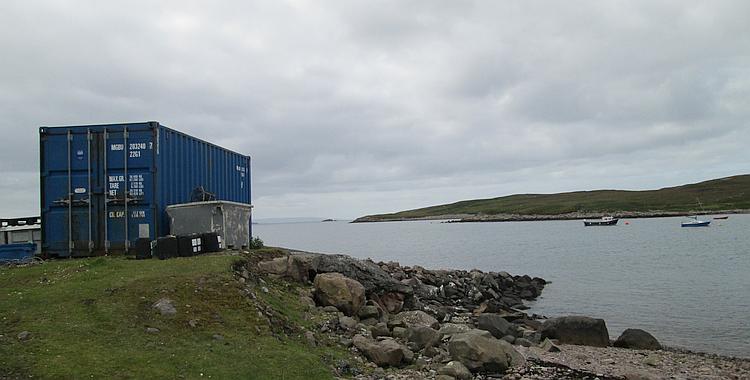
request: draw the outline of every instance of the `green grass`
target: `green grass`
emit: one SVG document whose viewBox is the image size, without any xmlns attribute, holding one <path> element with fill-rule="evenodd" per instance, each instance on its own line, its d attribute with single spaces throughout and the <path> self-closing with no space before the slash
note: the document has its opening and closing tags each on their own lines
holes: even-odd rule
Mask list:
<svg viewBox="0 0 750 380">
<path fill-rule="evenodd" d="M 642 191 L 604 190 L 574 192 L 554 194 L 521 194 L 489 199 L 471 200 L 387 214 L 373 215 L 360 218 L 359 221 L 369 221 L 418 218 L 465 214 L 474 215 L 517 214 L 522 215 L 557 215 L 575 212 L 608 213 L 621 211 L 632 212 L 652 212 L 656 211 L 677 212 L 701 211 L 697 201 L 701 201 L 704 211 L 719 210 L 750 209 L 750 175 L 740 175 L 693 184 L 656 190 Z"/>
<path fill-rule="evenodd" d="M 162 261 L 154 260 L 138 261 L 112 257 L 53 261 L 32 267 L 0 268 L 0 378 L 90 378 L 135 379 L 157 378 L 214 379 L 236 378 L 251 379 L 332 379 L 325 358 L 345 356 L 345 350 L 333 348 L 311 348 L 296 336 L 287 337 L 273 334 L 266 321 L 260 318 L 254 305 L 240 292 L 242 285 L 235 280 L 230 267 L 239 258 L 231 256 L 201 256 Z M 264 302 L 289 321 L 304 326 L 312 323 L 304 315 L 294 286 L 281 281 L 268 282 L 269 294 L 258 292 Z M 174 317 L 163 317 L 150 306 L 162 296 L 174 299 L 178 312 Z M 21 343 L 16 336 L 22 331 L 31 331 L 32 339 Z M 145 333 L 147 326 L 161 329 L 157 334 Z M 198 320 L 197 327 L 189 327 L 189 320 Z M 213 339 L 214 334 L 223 335 L 223 340 Z"/>
</svg>

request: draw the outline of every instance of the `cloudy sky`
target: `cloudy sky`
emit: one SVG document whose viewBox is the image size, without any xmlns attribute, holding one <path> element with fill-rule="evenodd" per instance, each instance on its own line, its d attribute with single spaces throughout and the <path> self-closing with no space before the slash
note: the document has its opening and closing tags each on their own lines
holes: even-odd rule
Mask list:
<svg viewBox="0 0 750 380">
<path fill-rule="evenodd" d="M 159 1 L 19 1 L 0 2 L 0 193 L 0 215 L 38 214 L 38 126 L 153 120 L 252 156 L 255 214 L 259 218 L 307 216 L 347 218 L 456 201 L 520 193 L 609 188 L 636 189 L 655 188 L 750 172 L 750 1 L 351 1 Z"/>
</svg>

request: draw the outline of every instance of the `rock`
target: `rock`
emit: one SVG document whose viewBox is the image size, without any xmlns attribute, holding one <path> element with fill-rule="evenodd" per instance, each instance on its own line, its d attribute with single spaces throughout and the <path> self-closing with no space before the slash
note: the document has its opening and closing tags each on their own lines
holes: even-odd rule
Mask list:
<svg viewBox="0 0 750 380">
<path fill-rule="evenodd" d="M 352 346 L 353 344 L 353 340 L 348 338 L 342 338 L 339 342 L 342 346 L 347 347 L 347 348 Z"/>
<path fill-rule="evenodd" d="M 26 341 L 30 339 L 31 339 L 32 335 L 29 331 L 22 331 L 17 335 L 17 339 L 20 341 Z"/>
<path fill-rule="evenodd" d="M 515 336 L 517 330 L 516 326 L 497 314 L 482 314 L 477 317 L 477 328 L 483 330 L 489 331 L 495 338 L 501 338 L 507 335 Z"/>
<path fill-rule="evenodd" d="M 524 338 L 516 338 L 514 344 L 519 345 L 525 347 L 530 347 L 534 344 L 532 342 Z"/>
<path fill-rule="evenodd" d="M 307 308 L 308 310 L 313 309 L 314 309 L 316 305 L 314 300 L 311 298 L 307 296 L 300 296 L 299 301 L 300 299 L 300 304 Z"/>
<path fill-rule="evenodd" d="M 272 260 L 262 261 L 258 263 L 258 268 L 261 273 L 282 276 L 286 275 L 287 271 L 288 263 L 288 256 L 278 257 Z"/>
<path fill-rule="evenodd" d="M 525 361 L 522 355 L 515 350 L 508 342 L 494 338 L 486 331 L 473 329 L 467 332 L 454 335 L 448 343 L 448 349 L 453 360 L 459 361 L 473 372 L 479 371 L 494 372 L 505 372 L 509 367 L 522 365 Z"/>
<path fill-rule="evenodd" d="M 409 327 L 426 326 L 435 329 L 440 329 L 440 324 L 436 319 L 428 314 L 420 310 L 415 310 L 411 311 L 405 311 L 397 314 L 390 319 L 388 323 L 389 327 Z"/>
<path fill-rule="evenodd" d="M 260 273 L 268 274 L 287 278 L 296 281 L 305 283 L 309 281 L 309 276 L 313 259 L 319 254 L 296 253 L 260 262 L 257 265 Z"/>
<path fill-rule="evenodd" d="M 160 314 L 164 316 L 168 316 L 175 315 L 177 312 L 176 308 L 174 305 L 174 301 L 168 298 L 162 298 L 155 302 L 152 306 L 152 308 L 157 310 Z"/>
<path fill-rule="evenodd" d="M 334 306 L 326 306 L 321 310 L 326 313 L 337 313 L 340 311 Z"/>
<path fill-rule="evenodd" d="M 617 347 L 636 349 L 653 350 L 658 350 L 662 348 L 662 346 L 654 336 L 644 330 L 638 329 L 626 329 L 616 340 L 613 345 Z"/>
<path fill-rule="evenodd" d="M 452 376 L 448 375 L 437 375 L 435 378 L 435 380 L 455 380 L 456 378 Z"/>
<path fill-rule="evenodd" d="M 471 327 L 465 324 L 445 323 L 440 327 L 439 332 L 444 336 L 451 336 L 458 333 L 466 332 L 472 329 Z"/>
<path fill-rule="evenodd" d="M 315 347 L 317 346 L 317 342 L 315 336 L 313 335 L 315 334 L 310 331 L 306 331 L 304 334 L 305 339 L 309 347 Z"/>
<path fill-rule="evenodd" d="M 378 319 L 372 318 L 369 318 L 362 320 L 359 322 L 366 326 L 374 326 L 379 323 L 380 323 Z"/>
<path fill-rule="evenodd" d="M 394 327 L 392 330 L 392 336 L 398 338 L 406 338 L 406 333 L 407 329 L 403 327 Z"/>
<path fill-rule="evenodd" d="M 513 344 L 514 343 L 516 338 L 514 336 L 510 335 L 505 335 L 507 336 L 503 336 L 501 339 L 506 341 L 511 344 Z"/>
<path fill-rule="evenodd" d="M 553 343 L 548 339 L 544 339 L 544 341 L 539 344 L 539 348 L 544 352 L 561 352 L 560 348 Z"/>
<path fill-rule="evenodd" d="M 340 316 L 338 319 L 339 326 L 340 326 L 344 329 L 348 330 L 352 330 L 356 328 L 358 321 L 353 318 L 345 316 Z"/>
<path fill-rule="evenodd" d="M 374 339 L 375 338 L 383 336 L 390 336 L 391 334 L 388 328 L 386 323 L 380 322 L 373 326 L 370 331 Z"/>
<path fill-rule="evenodd" d="M 318 256 L 317 254 L 301 253 L 289 255 L 287 262 L 287 266 L 286 277 L 299 282 L 306 283 L 309 281 L 309 277 L 311 273 L 311 269 L 314 258 Z"/>
<path fill-rule="evenodd" d="M 649 355 L 643 359 L 642 363 L 647 365 L 650 366 L 654 367 L 659 365 L 659 357 L 655 355 Z"/>
<path fill-rule="evenodd" d="M 211 337 L 215 340 L 219 341 L 223 341 L 224 339 L 225 338 L 221 335 L 219 334 L 215 334 Z"/>
<path fill-rule="evenodd" d="M 461 380 L 469 380 L 473 378 L 471 373 L 468 368 L 459 361 L 451 361 L 442 367 L 437 370 L 438 374 L 443 375 L 451 376 L 453 378 Z"/>
<path fill-rule="evenodd" d="M 437 348 L 433 346 L 429 346 L 424 349 L 423 354 L 424 356 L 432 358 L 439 354 L 440 352 Z"/>
<path fill-rule="evenodd" d="M 407 339 L 410 343 L 410 347 L 416 350 L 422 350 L 423 348 L 438 345 L 442 337 L 438 331 L 430 327 L 425 326 L 407 327 L 406 335 Z"/>
<path fill-rule="evenodd" d="M 190 319 L 188 322 L 188 325 L 192 328 L 196 328 L 198 325 L 198 320 L 194 319 Z"/>
<path fill-rule="evenodd" d="M 406 347 L 402 345 L 401 347 L 403 354 L 403 362 L 407 364 L 412 363 L 414 359 L 415 353 L 410 350 Z"/>
<path fill-rule="evenodd" d="M 348 316 L 355 315 L 363 305 L 365 300 L 365 288 L 357 281 L 347 277 L 339 273 L 324 273 L 316 276 L 314 281 L 315 295 L 318 304 L 325 306 L 334 306 Z"/>
<path fill-rule="evenodd" d="M 310 269 L 318 274 L 335 272 L 340 273 L 349 278 L 356 280 L 364 286 L 368 294 L 383 294 L 389 292 L 395 292 L 405 294 L 409 294 L 413 293 L 413 288 L 398 281 L 373 262 L 366 260 L 360 260 L 344 255 L 333 255 L 321 254 L 314 257 L 311 262 Z"/>
<path fill-rule="evenodd" d="M 145 331 L 146 333 L 155 334 L 160 332 L 159 328 L 149 327 L 145 329 Z"/>
<path fill-rule="evenodd" d="M 545 321 L 540 332 L 542 339 L 547 338 L 556 339 L 561 343 L 568 344 L 594 346 L 601 347 L 605 347 L 609 345 L 609 336 L 604 320 L 580 316 L 567 316 L 550 319 Z"/>
<path fill-rule="evenodd" d="M 404 360 L 407 349 L 391 338 L 387 338 L 379 341 L 374 341 L 361 335 L 356 335 L 353 339 L 353 345 L 359 350 L 371 361 L 377 365 L 382 367 L 389 366 L 396 367 L 401 365 Z"/>
<path fill-rule="evenodd" d="M 402 309 L 404 304 L 405 296 L 404 294 L 395 292 L 388 292 L 378 297 L 379 302 L 387 312 L 392 314 L 399 313 Z"/>
<path fill-rule="evenodd" d="M 379 310 L 377 306 L 371 305 L 365 305 L 359 310 L 358 315 L 361 320 L 367 319 L 370 318 L 378 318 L 380 314 L 379 315 Z"/>
</svg>

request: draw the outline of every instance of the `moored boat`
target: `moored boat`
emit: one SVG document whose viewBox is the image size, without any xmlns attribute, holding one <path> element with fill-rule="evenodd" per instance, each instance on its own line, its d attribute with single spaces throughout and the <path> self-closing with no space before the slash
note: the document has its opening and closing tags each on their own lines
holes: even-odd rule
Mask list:
<svg viewBox="0 0 750 380">
<path fill-rule="evenodd" d="M 702 220 L 699 220 L 697 216 L 690 216 L 693 220 L 681 223 L 681 227 L 708 227 L 711 222 L 710 220 L 706 221 Z"/>
<path fill-rule="evenodd" d="M 612 226 L 617 224 L 619 220 L 615 218 L 607 216 L 597 220 L 585 220 L 583 221 L 585 226 Z"/>
<path fill-rule="evenodd" d="M 723 216 L 716 216 L 712 218 L 715 220 L 725 220 L 729 218 L 730 217 L 725 215 Z"/>
</svg>

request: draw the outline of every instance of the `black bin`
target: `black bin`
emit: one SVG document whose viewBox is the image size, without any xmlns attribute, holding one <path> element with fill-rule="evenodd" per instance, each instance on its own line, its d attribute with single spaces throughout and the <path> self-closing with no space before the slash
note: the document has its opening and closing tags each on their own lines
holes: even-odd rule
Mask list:
<svg viewBox="0 0 750 380">
<path fill-rule="evenodd" d="M 158 259 L 162 260 L 179 256 L 178 239 L 174 236 L 168 236 L 164 237 L 161 237 L 154 241 L 152 247 L 152 252 L 153 256 L 158 258 Z"/>
<path fill-rule="evenodd" d="M 221 238 L 216 232 L 207 233 L 201 234 L 201 236 L 203 247 L 203 252 L 218 252 L 222 250 L 221 242 Z"/>
<path fill-rule="evenodd" d="M 138 238 L 135 243 L 135 257 L 137 260 L 148 259 L 152 258 L 151 244 L 151 240 L 147 238 Z"/>
<path fill-rule="evenodd" d="M 196 255 L 200 254 L 204 252 L 203 240 L 200 234 L 189 234 L 191 235 L 178 236 L 179 256 L 183 257 L 187 257 Z"/>
</svg>

